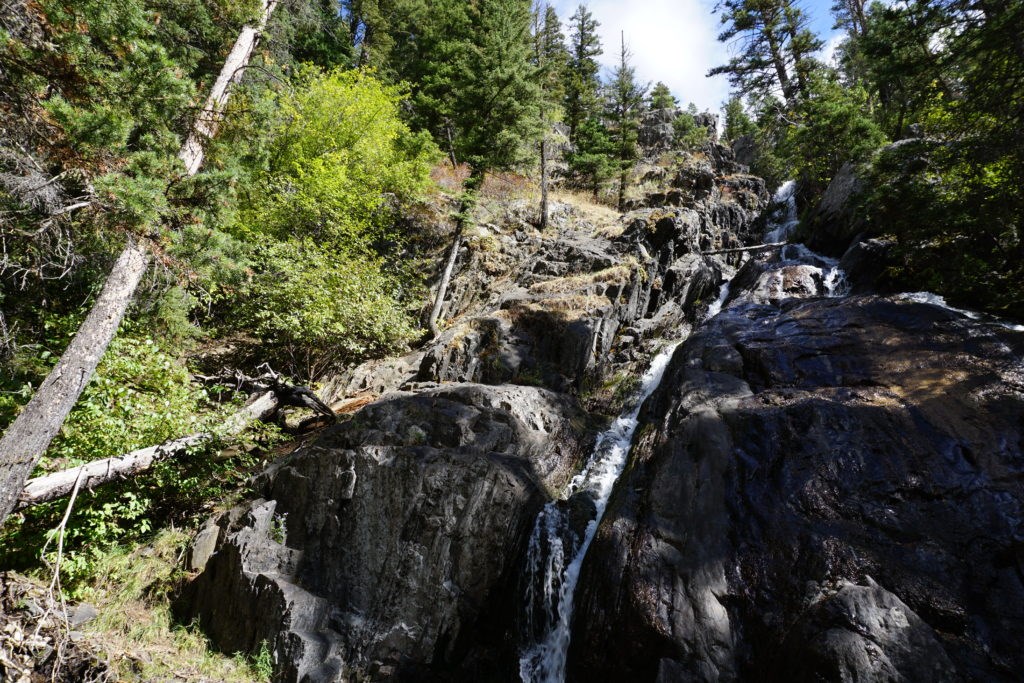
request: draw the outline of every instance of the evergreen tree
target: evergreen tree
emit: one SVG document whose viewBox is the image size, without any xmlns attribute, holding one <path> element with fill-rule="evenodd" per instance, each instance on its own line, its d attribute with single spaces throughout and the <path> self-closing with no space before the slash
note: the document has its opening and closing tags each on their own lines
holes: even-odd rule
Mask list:
<svg viewBox="0 0 1024 683">
<path fill-rule="evenodd" d="M 534 10 L 534 36 L 535 64 L 541 71 L 542 85 L 546 100 L 551 102 L 560 108 L 566 93 L 566 78 L 570 58 L 561 22 L 554 7 L 545 2 L 537 4 Z"/>
<path fill-rule="evenodd" d="M 549 164 L 550 139 L 554 124 L 560 114 L 562 101 L 565 94 L 565 75 L 568 62 L 568 53 L 565 47 L 565 40 L 560 21 L 554 9 L 545 3 L 538 3 L 534 9 L 534 63 L 540 76 L 541 92 L 541 124 L 543 128 L 540 143 L 540 165 L 541 213 L 540 228 L 545 230 L 548 224 Z"/>
<path fill-rule="evenodd" d="M 649 106 L 651 110 L 666 109 L 674 109 L 678 106 L 678 102 L 667 85 L 662 82 L 658 82 L 651 91 L 649 99 Z"/>
<path fill-rule="evenodd" d="M 347 32 L 352 38 L 355 65 L 370 67 L 386 78 L 396 78 L 395 53 L 403 43 L 414 40 L 418 37 L 421 17 L 427 15 L 428 9 L 424 0 L 342 0 L 342 15 L 347 21 Z"/>
<path fill-rule="evenodd" d="M 732 96 L 726 104 L 724 109 L 725 119 L 725 124 L 724 139 L 731 142 L 742 136 L 752 134 L 755 130 L 755 126 L 752 120 L 746 112 L 741 98 L 737 96 Z"/>
<path fill-rule="evenodd" d="M 586 6 L 581 4 L 570 20 L 571 27 L 568 71 L 567 76 L 565 114 L 572 144 L 577 144 L 577 131 L 582 122 L 596 115 L 600 109 L 600 68 L 597 59 L 603 52 L 597 30 L 600 24 L 595 20 Z"/>
<path fill-rule="evenodd" d="M 468 61 L 461 73 L 462 81 L 457 83 L 455 118 L 457 130 L 457 149 L 474 170 L 480 173 L 492 169 L 508 169 L 521 162 L 540 133 L 540 110 L 542 99 L 539 71 L 534 63 L 534 54 L 530 31 L 530 5 L 528 0 L 480 0 L 469 38 Z"/>
<path fill-rule="evenodd" d="M 734 89 L 751 96 L 766 98 L 781 91 L 788 107 L 795 107 L 800 97 L 806 95 L 810 73 L 813 68 L 812 56 L 823 44 L 806 27 L 806 16 L 789 0 L 722 0 L 717 8 L 726 27 L 719 36 L 719 41 L 734 44 L 736 55 L 725 65 L 712 69 L 708 75 L 727 74 Z"/>
<path fill-rule="evenodd" d="M 615 163 L 618 173 L 618 206 L 620 211 L 625 211 L 625 193 L 629 177 L 639 156 L 638 137 L 642 110 L 647 87 L 637 81 L 634 67 L 630 63 L 631 54 L 628 49 L 623 35 L 621 44 L 620 59 L 607 90 L 607 115 L 610 135 L 615 151 Z"/>
</svg>

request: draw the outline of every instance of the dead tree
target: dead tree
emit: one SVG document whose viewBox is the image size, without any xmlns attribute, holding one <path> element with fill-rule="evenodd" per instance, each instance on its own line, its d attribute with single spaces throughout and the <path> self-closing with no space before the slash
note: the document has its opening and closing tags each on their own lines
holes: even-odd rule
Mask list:
<svg viewBox="0 0 1024 683">
<path fill-rule="evenodd" d="M 58 431 L 94 372 L 99 361 L 116 332 L 149 262 L 148 248 L 141 242 L 130 239 L 107 279 L 99 299 L 59 361 L 25 408 L 8 428 L 0 440 L 0 525 L 14 507 L 26 480 Z M 204 142 L 214 134 L 230 96 L 230 85 L 246 67 L 258 38 L 276 5 L 278 0 L 263 0 L 261 16 L 256 26 L 247 26 L 242 30 L 216 82 L 202 114 L 197 119 L 179 154 L 189 176 L 197 172 L 204 159 Z"/>
<path fill-rule="evenodd" d="M 81 466 L 38 477 L 28 481 L 17 500 L 17 509 L 48 502 L 69 495 L 79 480 L 81 486 L 92 487 L 132 476 L 149 469 L 159 461 L 184 454 L 190 448 L 201 447 L 214 441 L 217 435 L 210 433 L 197 433 L 155 446 L 139 449 L 123 455 L 91 462 Z M 229 418 L 220 431 L 220 436 L 229 436 L 241 433 L 253 420 L 266 420 L 278 410 L 280 403 L 275 393 L 269 391 L 255 397 L 238 413 Z"/>
</svg>

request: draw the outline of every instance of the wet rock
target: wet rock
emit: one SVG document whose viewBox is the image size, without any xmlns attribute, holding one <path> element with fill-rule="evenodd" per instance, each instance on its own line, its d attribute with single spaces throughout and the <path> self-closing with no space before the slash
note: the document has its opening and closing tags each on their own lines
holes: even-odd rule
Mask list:
<svg viewBox="0 0 1024 683">
<path fill-rule="evenodd" d="M 275 465 L 256 482 L 262 498 L 243 505 L 217 524 L 226 528 L 223 540 L 178 604 L 178 613 L 187 622 L 196 617 L 216 645 L 226 651 L 257 652 L 265 641 L 276 655 L 278 681 L 331 681 L 389 667 L 405 677 L 416 671 L 509 667 L 514 653 L 506 640 L 515 611 L 501 606 L 514 595 L 517 562 L 536 513 L 568 480 L 592 446 L 593 432 L 585 415 L 571 399 L 533 387 L 464 385 L 388 396 Z"/>
<path fill-rule="evenodd" d="M 864 188 L 857 165 L 847 161 L 836 174 L 809 217 L 807 223 L 808 238 L 806 242 L 810 249 L 831 256 L 840 257 L 850 245 L 853 238 L 864 230 L 864 220 L 857 210 L 856 203 Z"/>
<path fill-rule="evenodd" d="M 582 573 L 569 657 L 572 680 L 895 680 L 1016 680 L 1023 667 L 1024 587 L 1020 579 L 1024 512 L 1024 336 L 930 305 L 873 297 L 844 299 L 788 299 L 777 306 L 742 303 L 725 310 L 678 350 L 662 385 L 645 406 L 630 466 L 619 483 Z"/>
</svg>

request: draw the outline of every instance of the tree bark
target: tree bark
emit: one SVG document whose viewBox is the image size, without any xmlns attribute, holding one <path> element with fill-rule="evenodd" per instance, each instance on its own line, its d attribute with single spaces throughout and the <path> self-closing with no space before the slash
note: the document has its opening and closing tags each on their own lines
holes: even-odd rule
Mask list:
<svg viewBox="0 0 1024 683">
<path fill-rule="evenodd" d="M 702 256 L 716 255 L 734 253 L 759 251 L 763 251 L 786 246 L 789 242 L 780 242 L 776 243 L 769 243 L 765 244 L 741 247 L 716 250 L 704 252 L 700 252 Z"/>
<path fill-rule="evenodd" d="M 119 256 L 94 307 L 59 361 L 28 404 L 0 438 L 0 526 L 12 510 L 24 483 L 60 428 L 90 379 L 99 361 L 116 332 L 149 262 L 149 255 L 144 245 L 132 239 Z M 204 160 L 204 141 L 215 133 L 230 95 L 229 86 L 247 65 L 256 41 L 278 0 L 264 0 L 263 8 L 257 29 L 247 25 L 243 29 L 214 86 L 203 112 L 197 119 L 178 156 L 186 166 L 186 176 L 195 175 Z"/>
<path fill-rule="evenodd" d="M 199 446 L 213 441 L 215 435 L 207 433 L 198 433 L 170 441 L 163 444 L 133 451 L 124 455 L 91 462 L 85 465 L 39 477 L 29 480 L 18 498 L 16 510 L 50 501 L 69 495 L 80 476 L 82 486 L 96 486 L 135 475 L 148 469 L 160 460 L 181 455 L 189 448 Z M 223 431 L 224 435 L 235 435 L 244 430 L 252 421 L 266 419 L 278 409 L 279 402 L 274 393 L 268 391 L 257 398 L 226 422 Z"/>
<path fill-rule="evenodd" d="M 443 303 L 452 275 L 461 243 L 462 237 L 462 219 L 460 218 L 456 234 L 442 278 L 439 284 L 431 314 L 428 323 L 429 328 L 433 337 L 437 337 L 440 332 L 437 324 Z"/>
<path fill-rule="evenodd" d="M 204 160 L 206 143 L 216 134 L 230 96 L 230 86 L 239 80 L 248 64 L 259 37 L 264 30 L 278 0 L 263 0 L 261 15 L 256 26 L 247 25 L 243 28 L 230 52 L 203 108 L 196 120 L 186 141 L 179 153 L 179 157 L 186 167 L 186 176 L 196 175 Z"/>
<path fill-rule="evenodd" d="M 41 456 L 57 433 L 91 377 L 99 361 L 116 332 L 133 294 L 148 266 L 149 256 L 144 246 L 131 240 L 119 257 L 99 297 L 85 321 L 55 367 L 41 385 L 29 403 L 8 428 L 0 440 L 0 523 L 10 513 L 25 482 Z"/>
<path fill-rule="evenodd" d="M 541 181 L 541 204 L 540 208 L 541 212 L 540 228 L 542 232 L 548 227 L 549 207 L 549 177 L 547 151 L 546 131 L 545 136 L 541 141 L 540 147 Z"/>
</svg>

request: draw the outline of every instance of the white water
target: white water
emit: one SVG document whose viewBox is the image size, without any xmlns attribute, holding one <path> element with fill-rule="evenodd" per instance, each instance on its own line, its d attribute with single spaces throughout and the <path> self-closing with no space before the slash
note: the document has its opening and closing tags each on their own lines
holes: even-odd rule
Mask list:
<svg viewBox="0 0 1024 683">
<path fill-rule="evenodd" d="M 961 314 L 972 320 L 992 323 L 1017 332 L 1024 332 L 1024 325 L 1007 322 L 994 316 L 954 307 L 948 304 L 944 297 L 928 292 L 901 293 L 895 298 L 902 300 L 928 304 L 938 306 L 947 310 Z"/>
<path fill-rule="evenodd" d="M 705 320 L 712 318 L 720 313 L 730 293 L 731 279 L 725 281 L 722 285 L 717 299 L 709 306 L 705 316 Z"/>
<path fill-rule="evenodd" d="M 785 261 L 803 264 L 815 269 L 821 276 L 826 296 L 831 297 L 842 297 L 847 295 L 850 289 L 845 273 L 839 266 L 838 260 L 815 253 L 802 244 L 792 244 L 783 248 L 783 257 Z M 790 180 L 779 187 L 773 198 L 774 203 L 785 207 L 781 217 L 775 221 L 764 237 L 767 243 L 774 243 L 787 241 L 799 224 L 799 220 L 796 201 L 796 181 Z M 823 266 L 812 265 L 821 262 Z"/>
<path fill-rule="evenodd" d="M 795 180 L 789 180 L 779 187 L 773 198 L 774 203 L 784 205 L 785 211 L 781 219 L 774 222 L 774 228 L 768 231 L 765 238 L 768 243 L 775 243 L 785 241 L 799 224 L 795 195 L 797 187 Z"/>
<path fill-rule="evenodd" d="M 642 404 L 660 384 L 676 344 L 671 345 L 657 355 L 642 380 L 640 392 L 634 406 L 615 421 L 611 427 L 599 437 L 593 453 L 585 469 L 570 482 L 564 500 L 576 494 L 590 494 L 597 514 L 588 524 L 579 547 L 566 547 L 562 539 L 571 534 L 566 506 L 557 502 L 548 503 L 538 517 L 530 539 L 528 555 L 529 579 L 541 579 L 530 582 L 527 594 L 527 613 L 530 619 L 539 612 L 545 616 L 541 637 L 523 650 L 520 659 L 520 678 L 525 683 L 562 683 L 564 679 L 575 593 L 582 564 L 602 519 L 615 484 L 625 467 Z"/>
</svg>

